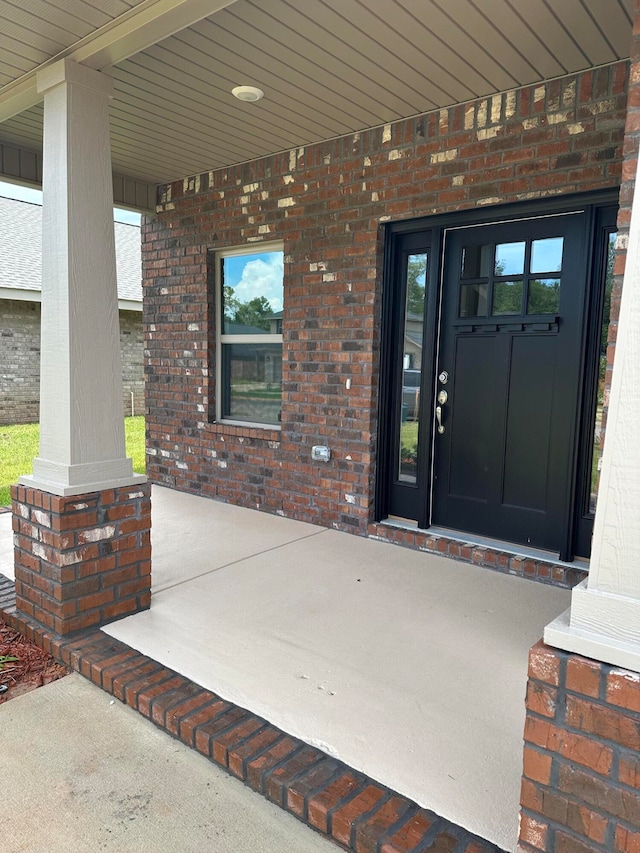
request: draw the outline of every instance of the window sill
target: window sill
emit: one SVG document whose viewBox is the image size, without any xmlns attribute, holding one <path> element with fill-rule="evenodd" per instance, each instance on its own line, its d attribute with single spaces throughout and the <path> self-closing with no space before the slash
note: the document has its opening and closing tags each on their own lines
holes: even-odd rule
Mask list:
<svg viewBox="0 0 640 853">
<path fill-rule="evenodd" d="M 259 439 L 265 441 L 280 442 L 281 438 L 281 427 L 274 425 L 267 426 L 258 424 L 244 423 L 228 421 L 220 421 L 207 424 L 206 431 L 214 435 L 233 436 L 238 437 Z"/>
</svg>

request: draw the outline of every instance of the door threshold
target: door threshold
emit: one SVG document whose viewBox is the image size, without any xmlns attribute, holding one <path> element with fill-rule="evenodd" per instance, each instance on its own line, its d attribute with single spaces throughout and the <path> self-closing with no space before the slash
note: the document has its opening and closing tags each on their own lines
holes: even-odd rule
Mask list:
<svg viewBox="0 0 640 853">
<path fill-rule="evenodd" d="M 578 558 L 570 562 L 560 560 L 558 553 L 488 537 L 484 537 L 476 534 L 468 534 L 455 530 L 442 527 L 432 526 L 427 530 L 432 535 L 445 537 L 455 541 L 464 542 L 505 552 L 535 560 L 541 560 L 568 567 L 580 568 L 588 571 L 590 561 Z"/>
<path fill-rule="evenodd" d="M 589 560 L 577 557 L 573 562 L 561 561 L 554 552 L 438 526 L 420 529 L 414 520 L 392 516 L 371 526 L 370 535 L 380 535 L 385 528 L 393 541 L 440 553 L 444 556 L 467 560 L 513 574 L 519 574 L 549 583 L 570 587 L 586 577 L 589 567 Z M 473 555 L 471 551 L 480 552 Z"/>
</svg>

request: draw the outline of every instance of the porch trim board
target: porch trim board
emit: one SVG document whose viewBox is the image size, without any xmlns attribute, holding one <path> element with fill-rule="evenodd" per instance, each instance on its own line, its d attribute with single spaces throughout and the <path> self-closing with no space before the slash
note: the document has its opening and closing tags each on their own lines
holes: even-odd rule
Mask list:
<svg viewBox="0 0 640 853">
<path fill-rule="evenodd" d="M 153 722 L 157 727 L 195 750 L 316 831 L 353 853 L 406 853 L 453 850 L 459 853 L 501 853 L 500 848 L 461 828 L 332 757 L 277 728 L 264 719 L 228 701 L 95 628 L 63 638 L 51 633 L 16 610 L 14 582 L 0 574 L 0 618 L 57 659 Z"/>
<path fill-rule="evenodd" d="M 544 633 L 545 642 L 555 647 L 580 653 L 599 661 L 621 666 L 640 673 L 640 600 L 589 589 L 587 579 L 573 589 L 571 607 L 547 626 Z"/>
</svg>

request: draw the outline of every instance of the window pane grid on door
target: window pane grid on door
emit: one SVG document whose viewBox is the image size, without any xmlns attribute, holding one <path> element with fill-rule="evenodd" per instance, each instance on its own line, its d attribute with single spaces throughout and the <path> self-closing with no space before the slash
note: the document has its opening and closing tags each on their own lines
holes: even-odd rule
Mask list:
<svg viewBox="0 0 640 853">
<path fill-rule="evenodd" d="M 564 247 L 564 237 L 547 238 L 503 243 L 487 243 L 463 247 L 460 272 L 458 316 L 462 318 L 556 314 L 560 307 L 561 276 Z"/>
</svg>

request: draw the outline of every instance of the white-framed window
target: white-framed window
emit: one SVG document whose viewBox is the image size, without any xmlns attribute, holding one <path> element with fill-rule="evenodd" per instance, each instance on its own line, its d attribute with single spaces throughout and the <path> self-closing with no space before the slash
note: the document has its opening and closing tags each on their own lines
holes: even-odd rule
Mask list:
<svg viewBox="0 0 640 853">
<path fill-rule="evenodd" d="M 228 249 L 215 253 L 216 323 L 216 420 L 237 424 L 276 427 L 280 425 L 282 388 L 282 344 L 283 276 L 284 253 L 282 244 L 262 244 L 258 246 Z"/>
</svg>

